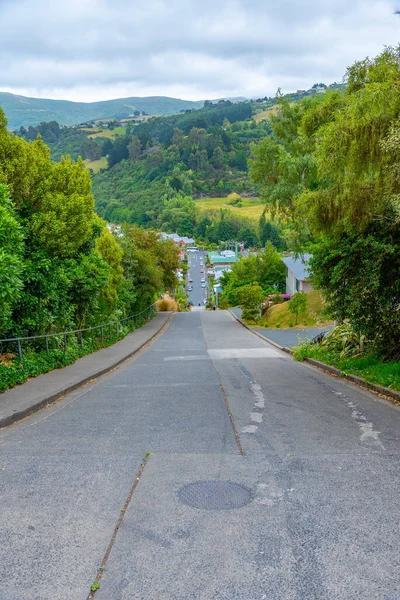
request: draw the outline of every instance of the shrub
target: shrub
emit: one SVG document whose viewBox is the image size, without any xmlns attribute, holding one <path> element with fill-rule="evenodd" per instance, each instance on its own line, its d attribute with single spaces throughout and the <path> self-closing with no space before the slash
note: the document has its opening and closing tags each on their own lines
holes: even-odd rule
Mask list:
<svg viewBox="0 0 400 600">
<path fill-rule="evenodd" d="M 241 201 L 241 196 L 235 192 L 232 192 L 227 196 L 228 204 L 233 205 L 238 205 Z"/>
<path fill-rule="evenodd" d="M 172 298 L 168 296 L 164 296 L 163 298 L 157 301 L 157 308 L 158 312 L 165 312 L 169 311 L 176 312 L 180 312 L 180 309 L 176 301 Z"/>
<path fill-rule="evenodd" d="M 354 330 L 350 323 L 345 323 L 334 328 L 329 335 L 324 338 L 320 344 L 320 348 L 329 352 L 334 352 L 339 354 L 340 358 L 344 358 L 350 356 L 358 356 L 364 352 L 366 345 L 366 336 Z"/>
<path fill-rule="evenodd" d="M 294 294 L 289 302 L 288 307 L 290 311 L 294 316 L 296 325 L 297 325 L 299 315 L 305 313 L 307 304 L 307 298 L 305 293 L 301 291 Z"/>
</svg>

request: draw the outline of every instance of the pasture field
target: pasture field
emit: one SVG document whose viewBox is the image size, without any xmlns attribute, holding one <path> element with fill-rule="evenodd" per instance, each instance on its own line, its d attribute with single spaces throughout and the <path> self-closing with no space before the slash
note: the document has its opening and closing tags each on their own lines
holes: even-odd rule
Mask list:
<svg viewBox="0 0 400 600">
<path fill-rule="evenodd" d="M 242 198 L 242 207 L 231 205 L 226 197 L 222 198 L 205 198 L 196 200 L 196 203 L 201 211 L 212 210 L 229 209 L 232 213 L 258 221 L 259 218 L 264 210 L 264 205 L 259 198 Z"/>
<path fill-rule="evenodd" d="M 94 172 L 92 173 L 97 173 L 102 169 L 103 169 L 107 168 L 108 162 L 106 157 L 103 157 L 99 159 L 94 161 L 89 161 L 89 159 L 85 159 L 84 162 L 87 168 L 92 170 Z"/>
<path fill-rule="evenodd" d="M 277 112 L 278 108 L 275 106 L 272 107 L 267 109 L 261 112 L 255 114 L 252 118 L 257 122 L 259 122 L 265 119 L 266 120 L 268 119 Z"/>
<path fill-rule="evenodd" d="M 79 128 L 79 132 L 80 131 L 91 133 L 96 133 L 100 131 L 101 131 L 100 127 L 91 127 L 93 128 L 87 127 L 81 127 L 83 128 Z"/>
<path fill-rule="evenodd" d="M 110 130 L 106 128 L 102 130 L 101 129 L 96 133 L 87 136 L 90 138 L 104 137 L 112 139 L 116 137 L 118 135 L 124 135 L 125 131 L 125 128 L 121 126 L 122 127 L 116 127 L 115 129 L 111 130 Z"/>
</svg>

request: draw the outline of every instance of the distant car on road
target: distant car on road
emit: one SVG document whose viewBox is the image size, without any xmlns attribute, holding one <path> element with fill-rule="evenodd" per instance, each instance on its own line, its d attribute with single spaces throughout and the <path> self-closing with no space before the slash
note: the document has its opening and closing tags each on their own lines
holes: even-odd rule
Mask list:
<svg viewBox="0 0 400 600">
<path fill-rule="evenodd" d="M 190 283 L 194 281 L 192 280 L 194 279 L 190 278 L 188 280 Z"/>
<path fill-rule="evenodd" d="M 193 287 L 191 286 L 190 286 L 186 289 L 190 292 L 191 291 L 193 291 Z"/>
<path fill-rule="evenodd" d="M 201 285 L 202 288 L 205 288 L 206 286 L 205 282 L 204 284 L 203 282 Z"/>
<path fill-rule="evenodd" d="M 200 273 L 204 273 L 204 269 L 202 269 L 201 268 Z"/>
<path fill-rule="evenodd" d="M 201 278 L 201 283 L 205 283 L 205 278 L 203 278 L 205 277 Z"/>
</svg>

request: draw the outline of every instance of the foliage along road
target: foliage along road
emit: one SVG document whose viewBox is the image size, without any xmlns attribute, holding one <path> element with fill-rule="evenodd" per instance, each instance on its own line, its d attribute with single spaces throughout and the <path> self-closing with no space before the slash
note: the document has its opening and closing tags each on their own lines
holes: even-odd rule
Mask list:
<svg viewBox="0 0 400 600">
<path fill-rule="evenodd" d="M 357 388 L 294 361 L 238 325 L 228 312 L 200 312 L 176 314 L 167 330 L 142 353 L 113 372 L 72 393 L 58 403 L 0 432 L 1 523 L 0 556 L 0 599 L 85 600 L 97 575 L 100 585 L 95 600 L 183 600 L 191 599 L 346 600 L 364 598 L 380 600 L 399 597 L 398 559 L 399 485 L 398 473 L 400 410 Z M 207 497 L 208 509 L 198 507 L 204 499 L 194 495 L 194 507 L 183 502 L 185 485 L 212 480 L 220 482 L 215 492 Z M 239 508 L 220 509 L 227 499 L 242 504 Z M 236 496 L 224 482 L 240 484 Z M 121 525 L 114 540 L 117 522 Z M 218 491 L 224 484 L 225 496 Z"/>
</svg>

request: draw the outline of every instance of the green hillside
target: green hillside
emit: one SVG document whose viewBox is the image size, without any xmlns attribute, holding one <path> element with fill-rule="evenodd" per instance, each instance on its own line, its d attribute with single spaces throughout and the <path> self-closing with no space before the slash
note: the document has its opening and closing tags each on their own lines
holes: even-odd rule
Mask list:
<svg viewBox="0 0 400 600">
<path fill-rule="evenodd" d="M 159 117 L 140 116 L 125 123 L 115 119 L 94 125 L 82 124 L 78 127 L 60 126 L 56 121 L 42 122 L 37 126 L 21 127 L 14 133 L 32 143 L 39 135 L 50 148 L 52 159 L 57 162 L 67 155 L 75 160 L 80 156 L 92 174 L 92 187 L 96 203 L 96 211 L 100 216 L 113 223 L 127 222 L 192 236 L 214 244 L 224 240 L 236 239 L 251 247 L 269 240 L 271 225 L 267 222 L 260 228 L 258 222 L 264 210 L 263 201 L 258 198 L 257 187 L 249 180 L 247 160 L 251 153 L 252 144 L 270 135 L 270 123 L 266 120 L 255 121 L 252 117 L 263 102 L 234 102 L 221 100 L 215 103 L 208 102 L 200 109 Z"/>
<path fill-rule="evenodd" d="M 115 118 L 125 118 L 131 116 L 135 110 L 153 115 L 163 115 L 177 113 L 182 110 L 201 108 L 203 101 L 189 101 L 160 96 L 148 97 L 130 97 L 98 102 L 74 102 L 62 100 L 44 99 L 26 97 L 3 92 L 0 92 L 0 105 L 3 109 L 8 120 L 8 127 L 12 129 L 37 125 L 42 122 L 56 121 L 61 125 L 74 125 L 93 120 Z"/>
</svg>

